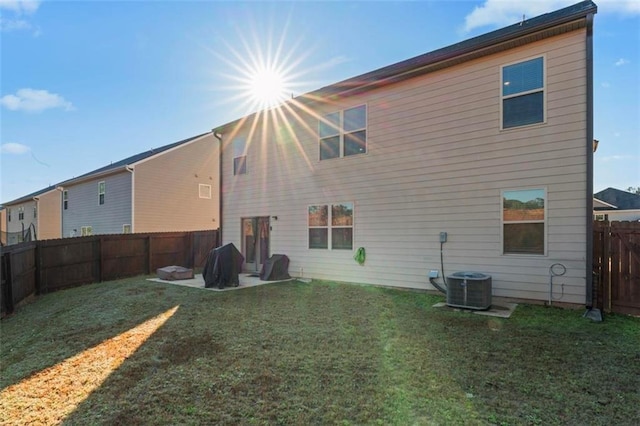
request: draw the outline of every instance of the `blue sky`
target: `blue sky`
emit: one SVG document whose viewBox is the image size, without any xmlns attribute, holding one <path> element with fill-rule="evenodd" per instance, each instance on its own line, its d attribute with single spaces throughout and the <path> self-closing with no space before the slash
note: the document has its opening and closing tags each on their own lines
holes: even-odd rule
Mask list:
<svg viewBox="0 0 640 426">
<path fill-rule="evenodd" d="M 517 22 L 523 16 L 532 17 L 573 4 L 576 0 L 531 0 L 526 2 L 498 0 L 389 2 L 310 2 L 46 1 L 0 0 L 0 106 L 1 184 L 0 201 L 8 201 L 129 156 L 202 133 L 243 116 L 255 109 L 243 80 L 252 63 L 273 61 L 287 71 L 287 91 L 297 95 Z M 594 45 L 595 137 L 601 141 L 595 157 L 594 189 L 640 187 L 640 1 L 599 1 L 595 20 Z"/>
</svg>

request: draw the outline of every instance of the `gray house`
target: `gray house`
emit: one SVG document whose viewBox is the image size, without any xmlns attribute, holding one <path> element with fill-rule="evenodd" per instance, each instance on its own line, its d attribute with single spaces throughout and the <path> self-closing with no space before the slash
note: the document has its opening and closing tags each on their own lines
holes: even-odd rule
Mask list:
<svg viewBox="0 0 640 426">
<path fill-rule="evenodd" d="M 101 234 L 183 231 L 214 229 L 219 228 L 219 200 L 218 181 L 219 158 L 218 141 L 209 132 L 132 156 L 56 185 L 61 195 L 61 221 L 62 237 L 68 237 Z"/>
</svg>

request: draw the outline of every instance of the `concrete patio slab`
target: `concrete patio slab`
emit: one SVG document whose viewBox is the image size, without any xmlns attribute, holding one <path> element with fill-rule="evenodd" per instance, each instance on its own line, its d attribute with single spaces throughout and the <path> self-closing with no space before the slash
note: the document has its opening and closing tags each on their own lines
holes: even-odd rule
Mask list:
<svg viewBox="0 0 640 426">
<path fill-rule="evenodd" d="M 516 308 L 518 304 L 517 303 L 507 302 L 499 301 L 501 302 L 492 303 L 491 307 L 487 310 L 481 311 L 480 310 L 466 309 L 455 307 L 450 307 L 444 302 L 437 303 L 432 307 L 440 308 L 444 307 L 452 310 L 470 312 L 475 314 L 496 317 L 505 318 L 509 318 Z"/>
<path fill-rule="evenodd" d="M 239 274 L 239 281 L 240 283 L 238 287 L 226 287 L 222 289 L 218 289 L 217 287 L 210 288 L 206 288 L 202 274 L 196 274 L 193 279 L 179 280 L 165 280 L 158 278 L 151 278 L 147 280 L 157 282 L 178 285 L 216 291 L 226 291 L 237 290 L 272 283 L 292 281 L 295 278 L 291 278 L 287 280 L 269 281 L 264 281 L 254 274 L 244 274 Z"/>
</svg>

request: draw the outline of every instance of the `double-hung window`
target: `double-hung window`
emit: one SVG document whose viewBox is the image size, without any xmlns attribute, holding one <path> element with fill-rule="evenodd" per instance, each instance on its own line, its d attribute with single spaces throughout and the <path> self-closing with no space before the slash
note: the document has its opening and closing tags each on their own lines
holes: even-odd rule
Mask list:
<svg viewBox="0 0 640 426">
<path fill-rule="evenodd" d="M 63 209 L 66 210 L 68 209 L 68 191 L 66 190 L 64 190 L 62 194 L 63 202 Z"/>
<path fill-rule="evenodd" d="M 319 149 L 320 160 L 324 160 L 366 153 L 367 149 L 367 138 L 366 134 L 367 120 L 367 108 L 365 104 L 357 107 L 331 113 L 324 116 L 319 120 L 319 126 L 318 130 L 319 138 Z"/>
<path fill-rule="evenodd" d="M 502 192 L 503 254 L 522 254 L 545 255 L 546 242 L 546 189 L 534 189 L 506 190 Z"/>
<path fill-rule="evenodd" d="M 245 138 L 239 137 L 233 140 L 233 150 L 234 154 L 233 161 L 233 174 L 235 175 L 246 174 L 247 172 L 246 164 L 247 154 L 247 146 Z"/>
<path fill-rule="evenodd" d="M 81 229 L 81 236 L 89 236 L 93 235 L 92 228 L 92 226 L 82 226 Z"/>
<path fill-rule="evenodd" d="M 317 205 L 309 206 L 308 211 L 309 248 L 314 249 L 353 250 L 353 203 L 336 203 L 338 204 Z"/>
<path fill-rule="evenodd" d="M 102 181 L 98 183 L 99 191 L 99 204 L 102 205 L 105 203 L 105 198 L 106 186 L 104 181 Z"/>
<path fill-rule="evenodd" d="M 7 221 L 10 222 L 11 222 L 11 209 L 9 208 L 7 208 Z"/>
<path fill-rule="evenodd" d="M 18 212 L 18 220 L 24 220 L 24 207 L 19 207 Z"/>
<path fill-rule="evenodd" d="M 545 86 L 544 57 L 540 57 L 502 67 L 502 83 L 501 87 L 502 109 L 502 128 L 505 129 L 539 123 L 543 123 L 545 119 Z"/>
</svg>

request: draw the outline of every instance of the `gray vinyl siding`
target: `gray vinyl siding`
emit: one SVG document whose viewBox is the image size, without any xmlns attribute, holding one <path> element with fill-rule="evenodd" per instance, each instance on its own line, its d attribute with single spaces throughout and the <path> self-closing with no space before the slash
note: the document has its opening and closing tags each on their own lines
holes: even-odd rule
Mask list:
<svg viewBox="0 0 640 426">
<path fill-rule="evenodd" d="M 246 175 L 233 176 L 232 129 L 227 133 L 223 155 L 223 239 L 241 248 L 240 218 L 252 216 L 278 216 L 271 220 L 271 253 L 283 253 L 290 257 L 290 273 L 295 276 L 432 290 L 426 276 L 431 269 L 441 270 L 439 233 L 446 230 L 450 239 L 444 245 L 444 272 L 479 271 L 493 276 L 493 295 L 542 300 L 548 299 L 549 267 L 558 262 L 567 267 L 566 275 L 553 281 L 560 302 L 584 303 L 586 283 L 586 197 L 587 159 L 585 145 L 587 130 L 585 31 L 581 30 L 415 78 L 310 110 L 301 109 L 287 115 L 293 134 L 287 131 L 280 117 L 278 130 L 271 124 L 263 138 L 259 123 L 248 145 Z M 546 71 L 546 123 L 500 131 L 500 66 L 544 54 Z M 521 188 L 545 188 L 547 192 L 547 252 L 545 256 L 502 255 L 501 190 Z M 318 116 L 362 104 L 368 105 L 367 154 L 318 162 Z M 354 202 L 354 250 L 308 250 L 307 205 Z M 358 247 L 366 248 L 366 264 L 360 267 L 352 257 Z M 253 123 L 250 119 L 237 133 L 248 137 Z"/>
<path fill-rule="evenodd" d="M 82 226 L 91 226 L 94 235 L 105 234 L 116 234 L 123 233 L 123 224 L 131 224 L 131 172 L 123 172 L 65 187 L 68 192 L 68 210 L 62 209 L 63 237 L 69 237 L 75 229 L 75 235 L 80 236 Z M 99 205 L 98 184 L 101 180 L 105 182 L 105 201 L 104 205 Z"/>
</svg>

